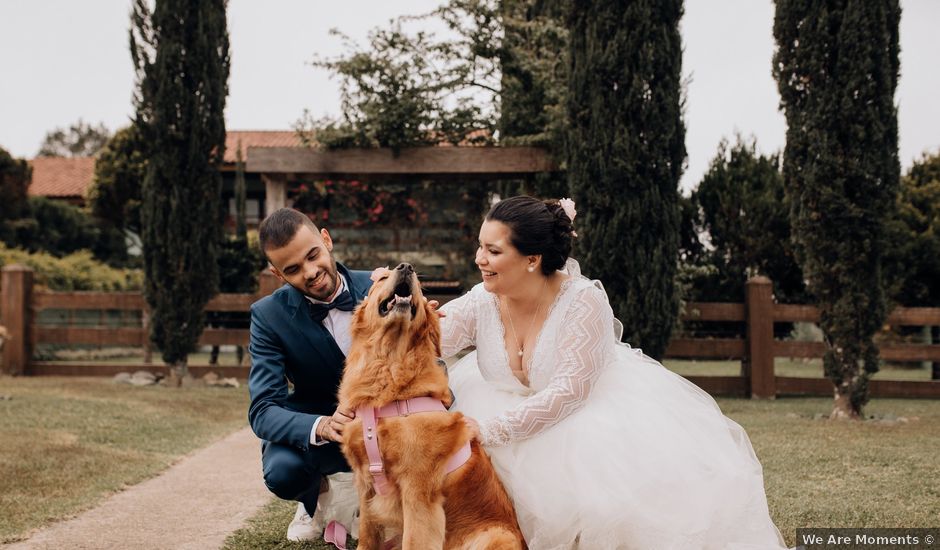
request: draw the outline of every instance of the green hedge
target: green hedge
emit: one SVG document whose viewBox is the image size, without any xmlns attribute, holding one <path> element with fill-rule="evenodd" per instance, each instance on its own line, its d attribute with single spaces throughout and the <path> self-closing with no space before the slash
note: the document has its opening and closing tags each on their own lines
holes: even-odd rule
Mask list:
<svg viewBox="0 0 940 550">
<path fill-rule="evenodd" d="M 0 265 L 21 264 L 32 268 L 35 273 L 34 284 L 51 290 L 64 291 L 86 290 L 95 291 L 141 290 L 143 281 L 143 271 L 138 269 L 117 269 L 95 260 L 91 252 L 84 250 L 59 258 L 44 252 L 31 253 L 20 249 L 11 249 L 0 242 Z"/>
</svg>

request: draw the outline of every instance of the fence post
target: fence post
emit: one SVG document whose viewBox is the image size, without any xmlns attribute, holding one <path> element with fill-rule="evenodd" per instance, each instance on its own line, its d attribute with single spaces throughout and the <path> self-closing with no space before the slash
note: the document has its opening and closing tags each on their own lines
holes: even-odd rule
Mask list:
<svg viewBox="0 0 940 550">
<path fill-rule="evenodd" d="M 774 369 L 774 350 L 772 282 L 766 277 L 758 276 L 748 280 L 746 284 L 747 355 L 744 374 L 749 378 L 751 398 L 771 398 L 776 398 L 776 389 Z"/>
<path fill-rule="evenodd" d="M 2 321 L 7 331 L 8 339 L 3 348 L 3 370 L 8 374 L 16 375 L 27 374 L 32 351 L 31 328 L 31 318 L 30 314 L 32 298 L 32 292 L 33 272 L 31 268 L 15 264 L 2 267 Z"/>
<path fill-rule="evenodd" d="M 150 337 L 151 313 L 148 303 L 144 299 L 144 304 L 141 313 L 141 326 L 143 333 L 141 345 L 142 345 L 144 352 L 143 361 L 146 365 L 152 363 L 152 342 Z"/>
</svg>

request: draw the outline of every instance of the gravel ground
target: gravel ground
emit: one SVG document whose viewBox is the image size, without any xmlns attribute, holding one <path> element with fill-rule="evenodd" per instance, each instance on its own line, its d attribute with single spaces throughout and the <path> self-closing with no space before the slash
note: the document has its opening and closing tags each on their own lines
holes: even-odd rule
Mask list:
<svg viewBox="0 0 940 550">
<path fill-rule="evenodd" d="M 249 428 L 244 428 L 220 441 L 187 456 L 160 475 L 114 495 L 94 509 L 36 532 L 27 540 L 3 547 L 4 550 L 37 549 L 205 549 L 221 547 L 226 537 L 262 508 L 273 497 L 262 482 L 259 441 Z"/>
</svg>

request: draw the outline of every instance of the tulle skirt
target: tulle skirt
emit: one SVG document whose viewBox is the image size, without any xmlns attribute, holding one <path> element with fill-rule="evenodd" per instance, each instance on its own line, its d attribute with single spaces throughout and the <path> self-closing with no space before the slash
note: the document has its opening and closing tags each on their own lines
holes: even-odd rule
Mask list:
<svg viewBox="0 0 940 550">
<path fill-rule="evenodd" d="M 723 415 L 714 400 L 701 389 L 636 350 L 617 345 L 617 361 L 602 372 L 584 407 L 545 431 L 503 447 L 485 448 L 512 499 L 526 540 L 531 550 L 580 549 L 742 549 L 764 550 L 784 547 L 783 540 L 769 516 L 760 464 L 742 427 Z M 454 408 L 482 422 L 526 399 L 521 395 L 496 389 L 480 376 L 474 351 L 451 367 L 450 384 L 457 398 Z"/>
</svg>

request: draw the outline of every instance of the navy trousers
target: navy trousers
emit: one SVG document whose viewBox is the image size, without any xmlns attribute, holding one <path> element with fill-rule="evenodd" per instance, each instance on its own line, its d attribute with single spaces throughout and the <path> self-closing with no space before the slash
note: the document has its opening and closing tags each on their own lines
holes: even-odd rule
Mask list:
<svg viewBox="0 0 940 550">
<path fill-rule="evenodd" d="M 262 446 L 262 461 L 264 481 L 269 490 L 281 499 L 298 501 L 303 503 L 309 515 L 314 515 L 322 477 L 339 472 L 348 472 L 352 470 L 341 453 L 339 443 L 330 443 L 320 446 L 311 446 L 307 452 L 296 447 L 263 441 Z"/>
</svg>

